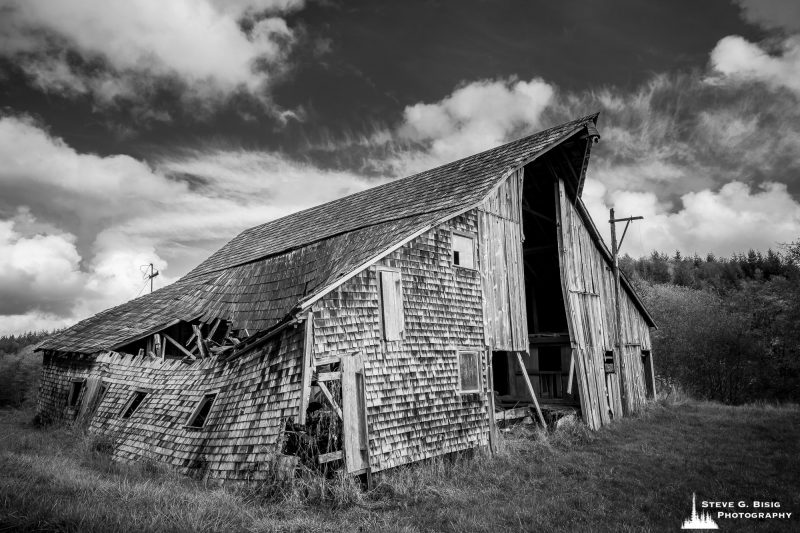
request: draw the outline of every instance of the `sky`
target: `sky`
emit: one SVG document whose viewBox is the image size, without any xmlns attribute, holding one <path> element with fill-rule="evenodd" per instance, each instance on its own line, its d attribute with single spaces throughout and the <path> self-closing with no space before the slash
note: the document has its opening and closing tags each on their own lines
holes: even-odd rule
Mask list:
<svg viewBox="0 0 800 533">
<path fill-rule="evenodd" d="M 600 228 L 607 233 L 608 208 L 614 207 L 618 216 L 645 216 L 630 229 L 622 251 L 638 257 L 654 251 L 725 255 L 754 249 L 763 251 L 800 238 L 800 3 L 795 0 L 584 0 L 548 1 L 223 0 L 0 0 L 0 334 L 62 327 L 150 290 L 142 271 L 152 262 L 160 272 L 155 287 L 173 282 L 245 228 L 487 149 L 580 116 L 599 111 L 600 142 L 593 150 L 583 197 Z"/>
</svg>

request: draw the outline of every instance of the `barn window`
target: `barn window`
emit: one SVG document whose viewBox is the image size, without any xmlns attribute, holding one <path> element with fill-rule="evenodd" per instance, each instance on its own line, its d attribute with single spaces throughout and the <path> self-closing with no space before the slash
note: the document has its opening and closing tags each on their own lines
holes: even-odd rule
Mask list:
<svg viewBox="0 0 800 533">
<path fill-rule="evenodd" d="M 404 329 L 404 320 L 401 276 L 399 271 L 391 270 L 379 270 L 380 284 L 380 298 L 382 318 L 383 338 L 387 341 L 401 340 Z"/>
<path fill-rule="evenodd" d="M 464 393 L 475 393 L 480 392 L 480 359 L 478 351 L 458 351 L 458 358 L 459 384 L 459 392 Z"/>
<path fill-rule="evenodd" d="M 606 350 L 604 353 L 604 368 L 606 374 L 611 374 L 615 373 L 615 355 L 613 350 Z"/>
<path fill-rule="evenodd" d="M 120 412 L 120 416 L 124 419 L 130 418 L 135 412 L 144 400 L 147 394 L 145 391 L 135 391 L 129 400 Z"/>
<path fill-rule="evenodd" d="M 216 393 L 205 394 L 202 399 L 198 403 L 188 419 L 186 425 L 187 428 L 202 428 L 206 422 L 216 397 Z"/>
<path fill-rule="evenodd" d="M 77 405 L 82 391 L 83 390 L 85 379 L 73 379 L 70 384 L 70 389 L 67 404 L 68 406 L 73 407 Z"/>
<path fill-rule="evenodd" d="M 474 239 L 464 235 L 453 233 L 452 238 L 452 259 L 453 265 L 471 269 L 475 269 L 475 254 Z"/>
</svg>

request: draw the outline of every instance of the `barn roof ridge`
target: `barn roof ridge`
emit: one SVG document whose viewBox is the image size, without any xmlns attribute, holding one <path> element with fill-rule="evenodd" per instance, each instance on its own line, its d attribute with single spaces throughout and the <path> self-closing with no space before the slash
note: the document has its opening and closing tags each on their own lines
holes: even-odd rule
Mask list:
<svg viewBox="0 0 800 533">
<path fill-rule="evenodd" d="M 400 178 L 245 229 L 220 249 L 183 277 L 189 278 L 258 260 L 348 232 L 385 222 L 452 208 L 454 203 L 465 205 L 469 199 L 462 197 L 464 190 L 486 185 L 487 180 L 492 185 L 501 180 L 501 176 L 519 165 L 519 152 L 539 154 L 582 128 L 589 122 L 596 123 L 598 112 L 523 137 L 501 145 L 406 177 Z M 398 193 L 412 186 L 422 188 L 444 183 L 451 185 L 449 190 L 438 191 L 445 194 L 450 193 L 450 198 L 414 198 L 413 204 L 398 197 Z M 487 176 L 478 175 L 475 183 L 467 182 L 462 188 L 453 178 L 461 173 L 467 178 L 472 178 L 470 165 L 488 166 L 497 171 L 495 158 L 512 164 L 505 171 Z M 312 236 L 306 236 L 303 226 L 312 223 L 321 224 L 338 223 L 336 231 L 312 232 Z M 385 213 L 374 213 L 375 208 L 388 207 L 380 202 L 387 193 L 400 204 Z M 249 249 L 259 237 L 273 239 L 260 248 Z M 278 239 L 267 233 L 274 230 L 282 233 Z M 345 220 L 336 220 L 344 214 Z"/>
<path fill-rule="evenodd" d="M 89 353 L 111 349 L 161 325 L 191 316 L 207 321 L 222 317 L 235 319 L 238 327 L 260 332 L 278 326 L 312 298 L 316 300 L 413 236 L 478 204 L 513 171 L 596 122 L 598 112 L 408 177 L 399 179 L 244 230 L 203 262 L 175 282 L 151 293 L 98 313 L 43 341 L 37 349 Z"/>
</svg>

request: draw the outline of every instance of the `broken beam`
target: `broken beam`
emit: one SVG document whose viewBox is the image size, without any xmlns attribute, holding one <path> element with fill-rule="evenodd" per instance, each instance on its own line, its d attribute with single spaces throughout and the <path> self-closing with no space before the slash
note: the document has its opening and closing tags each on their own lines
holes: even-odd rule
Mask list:
<svg viewBox="0 0 800 533">
<path fill-rule="evenodd" d="M 341 360 L 339 356 L 331 356 L 327 357 L 315 358 L 314 366 L 318 367 L 331 364 L 338 364 Z"/>
<path fill-rule="evenodd" d="M 213 325 L 207 337 L 208 340 L 212 340 L 214 335 L 216 332 L 221 322 L 221 318 L 217 318 L 213 324 Z"/>
<path fill-rule="evenodd" d="M 201 358 L 205 358 L 207 356 L 206 351 L 203 345 L 203 341 L 202 334 L 200 328 L 196 325 L 192 325 L 192 327 L 196 336 L 196 343 L 198 348 L 199 354 Z"/>
<path fill-rule="evenodd" d="M 532 385 L 525 365 L 520 352 L 516 352 L 517 360 L 521 368 L 524 379 L 529 392 L 533 400 L 538 416 L 539 420 L 543 427 L 547 427 L 545 421 Z"/>
<path fill-rule="evenodd" d="M 326 386 L 324 382 L 318 382 L 318 385 L 323 394 L 326 398 L 341 420 L 343 418 L 343 414 L 341 409 L 338 405 L 333 398 L 331 393 L 327 386 Z"/>
<path fill-rule="evenodd" d="M 183 346 L 179 343 L 166 334 L 163 334 L 164 339 L 165 339 L 171 343 L 187 356 L 194 360 L 196 359 L 195 355 L 194 355 Z"/>
<path fill-rule="evenodd" d="M 322 454 L 318 456 L 318 460 L 319 464 L 323 464 L 329 462 L 342 459 L 343 455 L 341 450 L 330 452 L 331 453 Z"/>
</svg>

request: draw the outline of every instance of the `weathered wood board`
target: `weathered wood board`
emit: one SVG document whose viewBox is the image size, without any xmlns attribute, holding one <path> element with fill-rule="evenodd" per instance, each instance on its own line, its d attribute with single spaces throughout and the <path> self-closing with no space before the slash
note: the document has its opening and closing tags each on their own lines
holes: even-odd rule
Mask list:
<svg viewBox="0 0 800 533">
<path fill-rule="evenodd" d="M 619 376 L 605 373 L 604 362 L 605 351 L 613 350 L 616 357 L 624 357 L 626 380 L 625 400 L 630 411 L 635 412 L 641 408 L 647 398 L 640 352 L 650 348 L 649 327 L 625 290 L 621 293 L 622 335 L 621 349 L 616 347 L 613 273 L 607 260 L 599 249 L 592 233 L 591 222 L 585 220 L 576 206 L 574 197 L 569 196 L 563 180 L 559 179 L 556 197 L 559 228 L 559 257 L 567 315 L 575 356 L 575 365 L 584 419 L 590 427 L 597 428 L 623 415 Z"/>
</svg>

